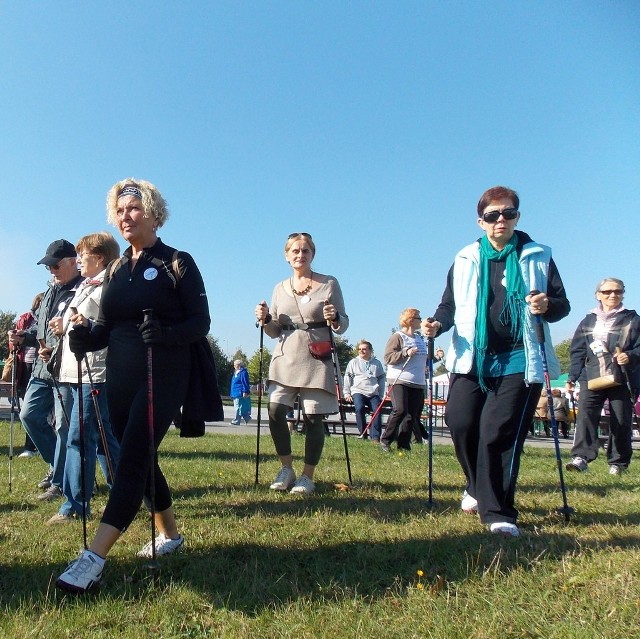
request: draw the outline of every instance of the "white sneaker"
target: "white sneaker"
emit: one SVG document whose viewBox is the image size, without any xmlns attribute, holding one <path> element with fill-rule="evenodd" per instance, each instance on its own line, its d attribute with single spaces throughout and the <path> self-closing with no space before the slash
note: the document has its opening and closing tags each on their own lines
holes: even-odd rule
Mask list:
<svg viewBox="0 0 640 639">
<path fill-rule="evenodd" d="M 90 551 L 85 550 L 81 552 L 78 558 L 70 563 L 65 571 L 60 575 L 56 581 L 56 587 L 69 592 L 82 594 L 99 585 L 101 580 L 104 565 L 104 561 L 99 557 Z"/>
<path fill-rule="evenodd" d="M 518 537 L 520 534 L 518 527 L 514 524 L 507 522 L 498 522 L 490 524 L 490 532 L 496 534 L 501 534 L 506 537 Z"/>
<path fill-rule="evenodd" d="M 293 486 L 296 481 L 296 474 L 292 468 L 283 466 L 278 473 L 274 481 L 270 486 L 270 490 L 287 491 Z"/>
<path fill-rule="evenodd" d="M 38 455 L 38 451 L 25 450 L 20 454 L 17 456 L 20 458 L 29 458 L 34 457 Z"/>
<path fill-rule="evenodd" d="M 166 555 L 181 550 L 184 544 L 184 538 L 181 534 L 177 539 L 173 539 L 166 537 L 163 533 L 159 533 L 155 539 L 155 551 L 156 557 Z M 138 557 L 151 558 L 153 557 L 153 545 L 150 540 L 137 554 Z"/>
<path fill-rule="evenodd" d="M 616 465 L 610 465 L 609 470 L 609 474 L 612 475 L 618 476 L 622 475 L 623 471 L 624 471 L 623 467 Z"/>
<path fill-rule="evenodd" d="M 588 471 L 588 464 L 586 460 L 582 457 L 576 456 L 567 464 L 565 468 L 569 471 L 586 472 Z"/>
<path fill-rule="evenodd" d="M 467 493 L 465 489 L 461 503 L 461 507 L 462 511 L 469 514 L 473 514 L 477 513 L 478 509 L 478 503 L 476 499 Z"/>
<path fill-rule="evenodd" d="M 295 483 L 291 489 L 290 493 L 295 494 L 310 494 L 314 492 L 315 488 L 314 482 L 310 478 L 303 474 L 302 474 Z"/>
</svg>

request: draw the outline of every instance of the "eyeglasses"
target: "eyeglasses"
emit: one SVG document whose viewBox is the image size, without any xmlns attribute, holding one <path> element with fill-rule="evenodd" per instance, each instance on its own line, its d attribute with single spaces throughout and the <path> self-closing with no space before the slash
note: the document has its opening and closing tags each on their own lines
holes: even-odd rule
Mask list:
<svg viewBox="0 0 640 639">
<path fill-rule="evenodd" d="M 623 294 L 625 290 L 621 289 L 610 289 L 606 290 L 600 290 L 599 293 L 605 296 L 609 296 L 613 294 L 618 296 Z"/>
<path fill-rule="evenodd" d="M 414 316 L 410 319 L 413 320 L 420 320 L 422 319 L 421 316 L 417 315 L 419 316 Z"/>
<path fill-rule="evenodd" d="M 312 236 L 308 233 L 304 232 L 295 232 L 290 234 L 289 235 L 287 239 L 291 239 L 295 237 L 302 236 L 312 240 Z"/>
<path fill-rule="evenodd" d="M 512 208 L 506 208 L 501 211 L 491 211 L 484 213 L 481 217 L 485 223 L 493 223 L 497 222 L 501 214 L 505 220 L 515 220 L 519 213 L 518 209 Z"/>
</svg>

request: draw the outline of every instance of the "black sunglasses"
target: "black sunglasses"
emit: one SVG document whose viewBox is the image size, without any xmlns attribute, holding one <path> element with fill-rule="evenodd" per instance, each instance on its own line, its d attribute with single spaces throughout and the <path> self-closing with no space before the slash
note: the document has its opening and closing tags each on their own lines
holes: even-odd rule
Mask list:
<svg viewBox="0 0 640 639">
<path fill-rule="evenodd" d="M 614 294 L 618 296 L 623 294 L 625 290 L 619 289 L 609 289 L 605 290 L 600 290 L 599 293 L 604 295 L 607 296 Z"/>
<path fill-rule="evenodd" d="M 484 222 L 489 223 L 493 223 L 497 222 L 501 214 L 505 220 L 511 220 L 516 219 L 519 213 L 518 209 L 512 208 L 506 208 L 501 211 L 492 211 L 485 213 L 481 216 Z"/>
<path fill-rule="evenodd" d="M 289 233 L 288 239 L 291 239 L 295 237 L 302 236 L 307 238 L 312 239 L 312 237 L 309 233 L 303 232 L 295 232 L 290 234 Z"/>
</svg>

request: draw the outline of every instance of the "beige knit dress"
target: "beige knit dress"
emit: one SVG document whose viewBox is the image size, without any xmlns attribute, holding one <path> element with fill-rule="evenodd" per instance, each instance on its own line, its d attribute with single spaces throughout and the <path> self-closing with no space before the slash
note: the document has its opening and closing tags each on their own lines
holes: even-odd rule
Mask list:
<svg viewBox="0 0 640 639">
<path fill-rule="evenodd" d="M 289 279 L 282 281 L 275 286 L 269 311 L 273 319 L 263 327 L 268 337 L 277 338 L 278 342 L 273 350 L 268 379 L 293 388 L 313 388 L 322 389 L 330 393 L 335 393 L 335 380 L 332 360 L 317 360 L 312 357 L 308 348 L 309 340 L 320 341 L 329 339 L 329 326 L 305 330 L 286 328 L 291 325 L 314 322 L 325 322 L 322 311 L 325 299 L 334 305 L 339 314 L 339 327 L 333 333 L 342 334 L 348 329 L 349 321 L 339 283 L 334 277 L 313 272 L 314 289 L 305 296 L 298 296 L 294 299 Z"/>
</svg>

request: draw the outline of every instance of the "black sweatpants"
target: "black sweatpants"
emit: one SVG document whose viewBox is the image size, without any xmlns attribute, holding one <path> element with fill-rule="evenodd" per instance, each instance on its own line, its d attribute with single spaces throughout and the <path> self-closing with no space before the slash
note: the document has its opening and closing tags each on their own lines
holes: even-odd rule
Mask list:
<svg viewBox="0 0 640 639">
<path fill-rule="evenodd" d="M 406 385 L 401 383 L 396 383 L 392 387 L 390 396 L 393 408 L 380 439 L 381 443 L 388 446 L 397 438 L 398 448 L 408 450 L 410 446 L 411 437 L 414 427 L 418 422 L 424 406 L 424 388 Z"/>
<path fill-rule="evenodd" d="M 598 430 L 601 414 L 605 400 L 609 399 L 610 415 L 610 425 L 607 450 L 607 463 L 627 468 L 630 462 L 632 454 L 632 432 L 633 408 L 629 391 L 626 385 L 619 386 L 597 391 L 588 390 L 585 382 L 581 387 L 578 403 L 578 411 L 573 446 L 571 452 L 572 456 L 580 456 L 590 462 L 596 459 L 599 447 Z"/>
<path fill-rule="evenodd" d="M 542 384 L 525 385 L 523 372 L 486 380 L 489 391 L 483 392 L 475 375 L 451 374 L 445 417 L 451 434 L 457 456 L 467 480 L 467 492 L 478 500 L 478 511 L 481 521 L 486 524 L 501 522 L 516 523 L 518 512 L 514 506 L 514 496 L 523 445 L 542 389 Z"/>
</svg>

